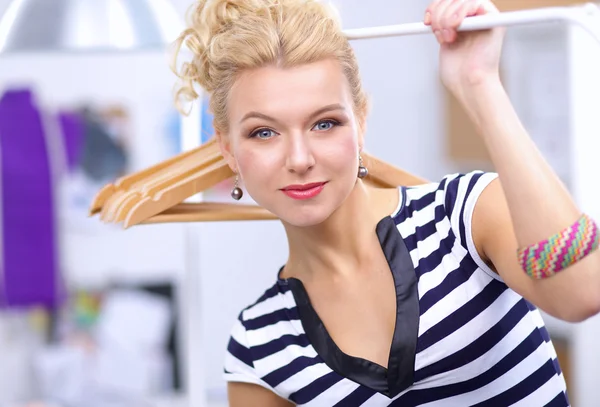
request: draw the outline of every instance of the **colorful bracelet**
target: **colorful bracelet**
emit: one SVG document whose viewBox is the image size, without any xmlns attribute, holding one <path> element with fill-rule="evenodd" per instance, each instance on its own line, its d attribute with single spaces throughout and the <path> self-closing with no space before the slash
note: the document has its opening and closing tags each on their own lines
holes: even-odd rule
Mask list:
<svg viewBox="0 0 600 407">
<path fill-rule="evenodd" d="M 600 241 L 600 232 L 595 222 L 584 213 L 576 222 L 562 231 L 545 240 L 518 250 L 517 254 L 519 262 L 524 271 L 531 277 L 537 279 L 542 279 L 550 277 L 562 270 L 582 259 L 599 247 Z"/>
</svg>

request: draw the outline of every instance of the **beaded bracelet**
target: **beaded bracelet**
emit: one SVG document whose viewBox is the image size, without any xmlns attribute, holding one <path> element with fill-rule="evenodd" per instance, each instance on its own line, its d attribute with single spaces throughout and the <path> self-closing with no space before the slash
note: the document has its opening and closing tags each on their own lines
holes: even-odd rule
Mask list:
<svg viewBox="0 0 600 407">
<path fill-rule="evenodd" d="M 598 227 L 594 221 L 584 213 L 580 218 L 569 227 L 545 240 L 518 250 L 517 254 L 519 262 L 524 271 L 531 277 L 535 279 L 542 279 L 550 277 L 562 270 L 579 261 L 598 248 L 600 241 L 600 233 Z"/>
</svg>

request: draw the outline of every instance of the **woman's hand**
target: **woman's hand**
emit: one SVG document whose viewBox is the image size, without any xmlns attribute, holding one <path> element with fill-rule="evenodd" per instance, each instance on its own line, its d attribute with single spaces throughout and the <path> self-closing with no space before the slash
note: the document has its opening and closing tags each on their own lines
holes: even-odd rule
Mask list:
<svg viewBox="0 0 600 407">
<path fill-rule="evenodd" d="M 456 32 L 458 28 L 466 17 L 498 13 L 498 10 L 490 0 L 433 0 L 425 14 L 424 23 L 431 27 L 440 45 L 440 73 L 443 84 L 460 100 L 464 101 L 465 93 L 484 82 L 491 81 L 499 81 L 499 63 L 505 29 L 501 28 L 481 31 Z"/>
</svg>

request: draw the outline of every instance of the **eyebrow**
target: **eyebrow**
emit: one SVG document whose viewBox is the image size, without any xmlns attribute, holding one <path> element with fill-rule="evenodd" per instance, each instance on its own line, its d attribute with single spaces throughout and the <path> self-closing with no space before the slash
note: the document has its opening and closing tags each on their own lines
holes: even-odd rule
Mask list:
<svg viewBox="0 0 600 407">
<path fill-rule="evenodd" d="M 331 104 L 323 107 L 317 110 L 310 115 L 309 118 L 313 118 L 317 116 L 330 111 L 339 110 L 345 111 L 346 110 L 344 106 L 338 103 L 334 103 L 336 104 Z M 275 118 L 256 111 L 251 111 L 244 115 L 240 122 L 241 123 L 251 118 L 257 118 L 267 120 L 273 122 L 278 122 Z"/>
</svg>

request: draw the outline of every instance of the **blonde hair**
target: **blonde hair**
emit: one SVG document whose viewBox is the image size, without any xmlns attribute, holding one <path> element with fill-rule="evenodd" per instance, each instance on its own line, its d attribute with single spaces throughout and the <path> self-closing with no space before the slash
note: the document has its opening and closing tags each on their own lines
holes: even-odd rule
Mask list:
<svg viewBox="0 0 600 407">
<path fill-rule="evenodd" d="M 189 26 L 176 41 L 175 62 L 183 44 L 193 53 L 192 60 L 183 64 L 180 71 L 174 70 L 182 82 L 175 94 L 177 106 L 182 99 L 190 102 L 199 96 L 194 87 L 195 82 L 210 95 L 210 110 L 214 117 L 214 127 L 217 132 L 226 133 L 228 129 L 227 103 L 229 93 L 239 74 L 245 70 L 271 65 L 288 67 L 315 62 L 333 57 L 340 63 L 351 89 L 355 113 L 361 122 L 367 112 L 367 99 L 361 83 L 358 64 L 354 52 L 342 31 L 340 22 L 334 8 L 316 0 L 199 0 L 188 12 Z"/>
</svg>

